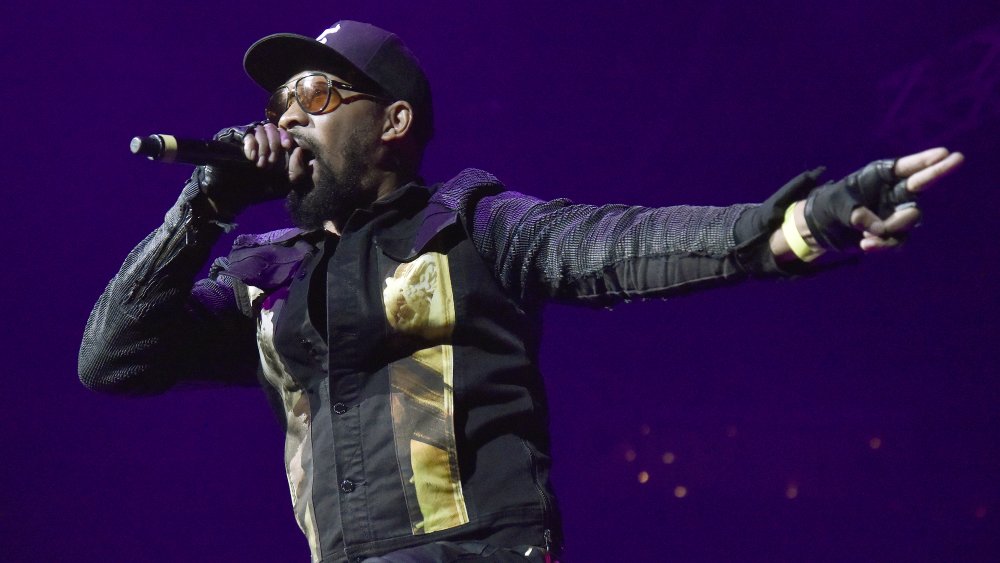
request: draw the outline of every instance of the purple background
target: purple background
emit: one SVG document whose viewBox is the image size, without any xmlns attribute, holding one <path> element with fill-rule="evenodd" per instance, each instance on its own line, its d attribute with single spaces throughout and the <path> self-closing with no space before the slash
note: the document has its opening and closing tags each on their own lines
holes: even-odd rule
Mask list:
<svg viewBox="0 0 1000 563">
<path fill-rule="evenodd" d="M 789 282 L 756 282 L 676 299 L 618 306 L 613 312 L 557 306 L 548 310 L 543 360 L 552 402 L 556 484 L 565 514 L 568 559 L 579 561 L 891 561 L 1000 560 L 1000 385 L 997 378 L 997 142 L 1000 137 L 998 67 L 969 38 L 981 31 L 998 35 L 1000 4 L 994 1 L 872 2 L 852 0 L 826 6 L 804 2 L 451 2 L 233 3 L 198 7 L 182 3 L 102 2 L 93 7 L 46 0 L 5 8 L 3 97 L 8 119 L 3 152 L 6 183 L 4 291 L 8 313 L 0 449 L 0 560 L 13 561 L 306 561 L 307 547 L 293 521 L 281 463 L 282 436 L 259 390 L 196 390 L 141 400 L 99 396 L 78 385 L 74 362 L 88 310 L 129 249 L 160 221 L 190 171 L 134 158 L 126 150 L 130 136 L 155 132 L 200 136 L 261 117 L 265 97 L 241 71 L 242 52 L 257 38 L 280 30 L 315 35 L 338 18 L 364 19 L 398 32 L 421 58 L 433 83 L 439 129 L 423 171 L 434 182 L 472 165 L 494 172 L 512 188 L 546 198 L 653 205 L 758 202 L 800 170 L 825 163 L 836 178 L 871 160 L 943 143 L 966 152 L 968 166 L 925 198 L 926 220 L 906 249 L 817 277 Z M 257 232 L 286 224 L 279 206 L 250 212 L 240 228 Z M 899 96 L 915 68 L 926 72 L 910 98 Z"/>
</svg>

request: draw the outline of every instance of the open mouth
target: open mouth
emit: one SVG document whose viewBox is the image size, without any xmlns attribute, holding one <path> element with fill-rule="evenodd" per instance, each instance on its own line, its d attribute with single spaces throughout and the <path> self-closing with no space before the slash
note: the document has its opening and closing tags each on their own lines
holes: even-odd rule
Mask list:
<svg viewBox="0 0 1000 563">
<path fill-rule="evenodd" d="M 309 141 L 300 135 L 291 134 L 294 143 L 295 149 L 301 151 L 301 162 L 305 163 L 311 168 L 314 166 L 316 159 L 314 152 L 311 148 Z"/>
<path fill-rule="evenodd" d="M 315 163 L 316 159 L 314 153 L 308 149 L 304 147 L 300 147 L 303 152 L 303 159 L 309 167 L 313 167 Z"/>
</svg>

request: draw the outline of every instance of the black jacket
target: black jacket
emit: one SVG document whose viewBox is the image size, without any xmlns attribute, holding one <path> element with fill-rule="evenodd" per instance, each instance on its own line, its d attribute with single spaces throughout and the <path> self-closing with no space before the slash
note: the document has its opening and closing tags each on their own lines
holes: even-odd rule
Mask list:
<svg viewBox="0 0 1000 563">
<path fill-rule="evenodd" d="M 428 188 L 412 183 L 350 218 L 341 237 L 292 229 L 238 238 L 229 257 L 215 261 L 209 279 L 193 282 L 221 228 L 202 216 L 196 191 L 189 185 L 161 227 L 134 249 L 91 313 L 80 354 L 80 378 L 89 387 L 108 392 L 155 393 L 184 382 L 204 380 L 249 384 L 262 381 L 286 430 L 285 460 L 295 513 L 316 561 L 344 561 L 442 539 L 483 539 L 499 545 L 544 545 L 559 535 L 559 520 L 549 482 L 549 452 L 545 392 L 537 366 L 541 305 L 550 299 L 603 304 L 633 298 L 658 297 L 777 270 L 766 249 L 766 232 L 737 247 L 732 234 L 737 217 L 749 206 L 648 208 L 574 205 L 565 200 L 546 202 L 506 190 L 491 174 L 468 169 L 449 182 Z"/>
</svg>

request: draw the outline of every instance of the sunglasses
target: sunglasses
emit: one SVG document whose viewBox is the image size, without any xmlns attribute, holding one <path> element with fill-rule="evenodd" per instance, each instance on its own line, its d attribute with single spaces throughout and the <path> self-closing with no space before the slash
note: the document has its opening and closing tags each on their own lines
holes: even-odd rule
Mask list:
<svg viewBox="0 0 1000 563">
<path fill-rule="evenodd" d="M 289 109 L 293 100 L 298 103 L 304 112 L 311 115 L 317 115 L 334 111 L 345 99 L 337 90 L 345 90 L 376 99 L 383 99 L 376 95 L 361 91 L 348 84 L 331 79 L 322 73 L 304 75 L 290 84 L 286 83 L 273 92 L 264 111 L 268 121 L 273 124 L 278 125 L 281 116 Z"/>
</svg>

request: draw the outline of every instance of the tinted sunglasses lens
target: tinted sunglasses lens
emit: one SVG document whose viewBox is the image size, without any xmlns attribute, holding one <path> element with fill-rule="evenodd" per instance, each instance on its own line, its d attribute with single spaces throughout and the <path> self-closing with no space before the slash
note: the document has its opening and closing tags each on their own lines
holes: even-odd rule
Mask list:
<svg viewBox="0 0 1000 563">
<path fill-rule="evenodd" d="M 285 87 L 281 87 L 271 95 L 265 110 L 265 114 L 268 121 L 276 125 L 284 113 L 288 108 L 290 104 L 289 99 L 289 90 Z"/>
<path fill-rule="evenodd" d="M 329 111 L 339 105 L 340 98 L 331 87 L 325 76 L 319 75 L 305 76 L 295 83 L 296 97 L 304 112 L 311 114 L 317 114 L 325 110 Z"/>
</svg>

